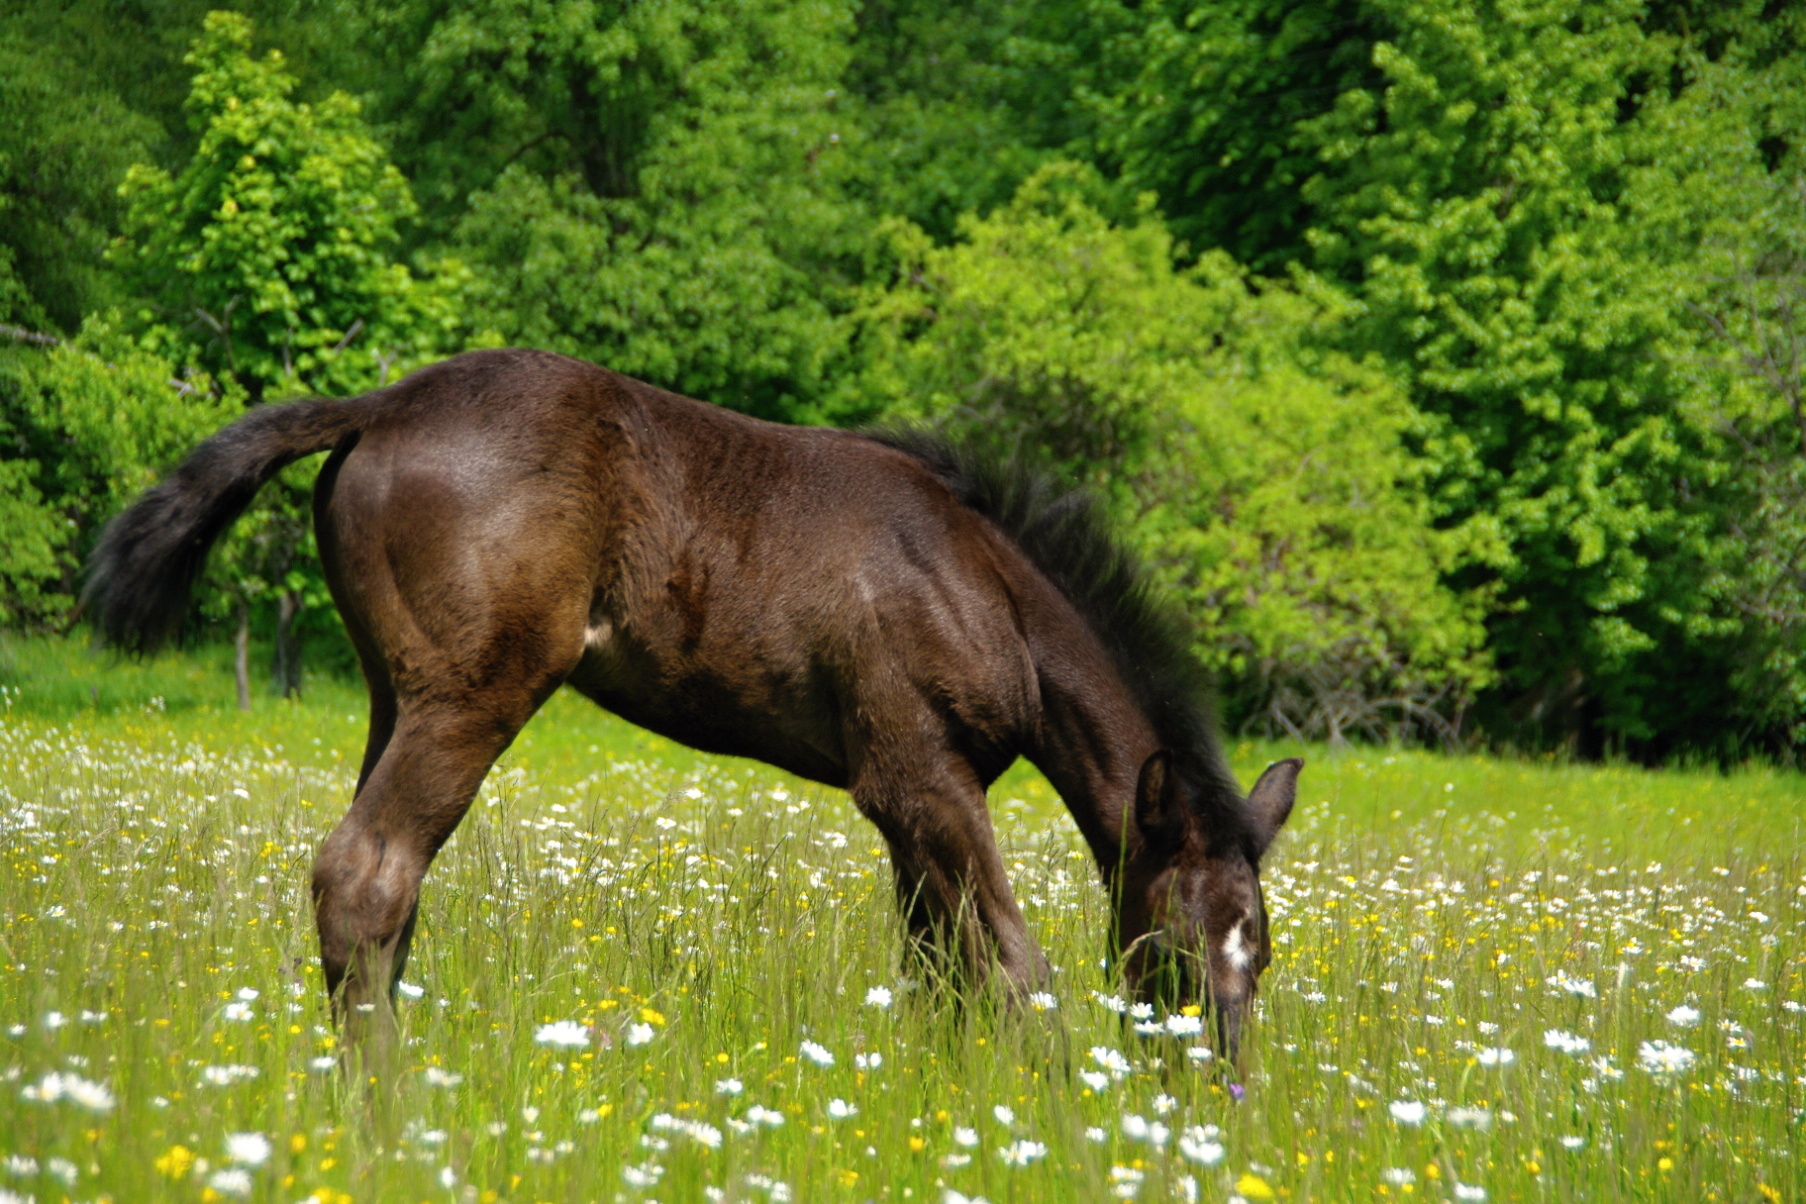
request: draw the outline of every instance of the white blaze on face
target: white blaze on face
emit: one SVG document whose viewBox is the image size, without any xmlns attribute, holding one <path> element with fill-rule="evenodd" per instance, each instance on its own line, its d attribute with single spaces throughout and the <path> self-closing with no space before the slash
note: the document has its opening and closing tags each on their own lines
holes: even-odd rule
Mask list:
<svg viewBox="0 0 1806 1204">
<path fill-rule="evenodd" d="M 1253 957 L 1246 945 L 1243 933 L 1244 925 L 1239 923 L 1232 928 L 1222 944 L 1222 953 L 1224 958 L 1232 968 L 1238 971 L 1244 970 L 1252 963 Z"/>
</svg>

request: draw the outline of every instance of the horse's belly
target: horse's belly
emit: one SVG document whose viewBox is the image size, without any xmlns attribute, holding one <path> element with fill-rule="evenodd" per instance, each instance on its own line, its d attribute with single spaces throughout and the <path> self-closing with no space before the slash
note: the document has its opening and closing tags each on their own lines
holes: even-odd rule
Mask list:
<svg viewBox="0 0 1806 1204">
<path fill-rule="evenodd" d="M 831 701 L 815 696 L 803 685 L 758 674 L 750 662 L 731 673 L 693 664 L 663 663 L 592 648 L 569 679 L 570 684 L 607 710 L 636 725 L 704 752 L 758 759 L 810 780 L 844 788 L 847 776 L 840 729 Z"/>
</svg>

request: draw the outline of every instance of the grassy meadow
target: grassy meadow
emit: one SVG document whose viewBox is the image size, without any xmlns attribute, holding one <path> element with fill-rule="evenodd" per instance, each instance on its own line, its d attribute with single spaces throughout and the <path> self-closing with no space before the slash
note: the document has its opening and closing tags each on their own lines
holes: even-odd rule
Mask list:
<svg viewBox="0 0 1806 1204">
<path fill-rule="evenodd" d="M 1024 1015 L 950 1003 L 899 978 L 900 942 L 881 843 L 844 797 L 754 764 L 697 757 L 560 694 L 506 756 L 430 876 L 401 1004 L 406 1070 L 373 1101 L 334 1069 L 334 1035 L 320 990 L 307 888 L 312 852 L 345 806 L 363 737 L 364 698 L 352 682 L 316 680 L 304 700 L 236 712 L 223 652 L 137 665 L 91 656 L 73 641 L 0 645 L 0 1201 L 627 1201 L 1496 1200 L 1794 1201 L 1806 1197 L 1799 1148 L 1806 1109 L 1806 780 L 1778 770 L 1660 772 L 1406 751 L 1233 744 L 1243 782 L 1281 754 L 1308 758 L 1299 806 L 1263 874 L 1277 942 L 1239 1075 L 1192 1055 L 1184 1018 L 1124 1015 L 1103 956 L 1107 906 L 1073 826 L 1042 780 L 1018 766 L 991 793 L 999 834 L 1029 921 L 1057 970 L 1054 995 Z"/>
</svg>

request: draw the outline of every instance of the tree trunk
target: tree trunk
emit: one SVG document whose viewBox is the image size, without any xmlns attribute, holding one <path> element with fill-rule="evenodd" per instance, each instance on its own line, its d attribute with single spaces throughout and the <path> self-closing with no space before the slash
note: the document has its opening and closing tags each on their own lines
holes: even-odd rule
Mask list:
<svg viewBox="0 0 1806 1204">
<path fill-rule="evenodd" d="M 294 624 L 303 606 L 299 591 L 285 590 L 278 595 L 278 622 L 276 631 L 273 675 L 284 698 L 299 696 L 301 690 L 301 643 Z"/>
<path fill-rule="evenodd" d="M 249 670 L 249 652 L 250 624 L 248 603 L 241 601 L 238 608 L 238 623 L 235 638 L 235 678 L 238 709 L 243 712 L 251 711 L 251 700 Z"/>
</svg>

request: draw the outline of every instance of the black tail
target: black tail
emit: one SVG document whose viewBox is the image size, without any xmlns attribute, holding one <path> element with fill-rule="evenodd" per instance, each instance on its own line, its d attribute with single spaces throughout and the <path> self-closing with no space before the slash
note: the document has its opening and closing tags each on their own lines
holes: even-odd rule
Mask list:
<svg viewBox="0 0 1806 1204">
<path fill-rule="evenodd" d="M 204 442 L 169 476 L 109 522 L 88 561 L 82 608 L 105 644 L 136 653 L 149 653 L 179 635 L 187 614 L 192 587 L 214 542 L 248 505 L 260 487 L 291 462 L 307 454 L 332 448 L 363 425 L 364 409 L 349 401 L 313 400 L 258 408 Z"/>
</svg>

